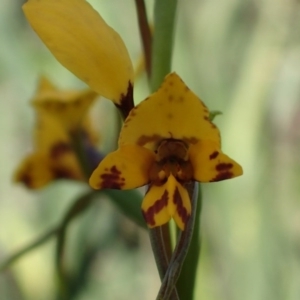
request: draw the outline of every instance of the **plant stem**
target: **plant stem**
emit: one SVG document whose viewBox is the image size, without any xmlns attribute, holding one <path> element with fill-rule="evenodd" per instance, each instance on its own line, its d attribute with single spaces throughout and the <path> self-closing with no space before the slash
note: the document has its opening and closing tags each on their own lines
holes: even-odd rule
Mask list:
<svg viewBox="0 0 300 300">
<path fill-rule="evenodd" d="M 70 134 L 71 139 L 73 148 L 76 155 L 82 171 L 85 179 L 87 182 L 91 174 L 92 170 L 90 163 L 87 156 L 86 150 L 84 146 L 84 137 L 83 135 L 80 127 L 76 128 L 78 129 L 73 130 Z"/>
<path fill-rule="evenodd" d="M 171 64 L 173 44 L 173 40 L 175 20 L 175 16 L 177 4 L 177 0 L 155 0 L 154 17 L 154 33 L 152 46 L 151 65 L 151 70 L 150 87 L 151 91 L 155 91 L 159 87 L 164 77 L 171 71 Z M 172 253 L 170 230 L 168 225 L 165 225 L 160 228 L 153 229 L 149 231 L 151 244 L 162 282 L 165 277 L 170 264 Z M 180 300 L 175 287 L 171 292 L 170 296 L 172 300 Z"/>
<path fill-rule="evenodd" d="M 21 249 L 21 250 L 10 256 L 10 257 L 0 264 L 0 271 L 2 271 L 7 268 L 15 262 L 20 258 L 31 251 L 32 250 L 40 246 L 49 240 L 53 237 L 59 232 L 60 226 L 55 226 L 55 227 L 49 230 L 41 236 Z"/>
<path fill-rule="evenodd" d="M 154 17 L 154 29 L 152 49 L 152 55 L 151 78 L 151 90 L 154 91 L 158 89 L 164 78 L 171 70 L 171 65 L 173 46 L 173 40 L 175 29 L 175 19 L 177 4 L 177 0 L 155 0 Z"/>
<path fill-rule="evenodd" d="M 188 253 L 187 254 L 183 265 L 181 271 L 177 284 L 177 287 L 179 295 L 184 295 L 184 300 L 192 300 L 194 296 L 197 271 L 200 254 L 201 243 L 200 238 L 200 224 L 202 205 L 202 198 L 201 187 L 198 183 L 199 188 L 198 191 L 198 201 L 196 210 L 194 230 Z"/>
<path fill-rule="evenodd" d="M 196 218 L 197 211 L 198 191 L 198 184 L 194 183 L 186 184 L 190 197 L 192 206 L 191 215 L 186 225 L 185 230 L 181 232 L 175 249 L 170 262 L 157 298 L 157 300 L 165 300 L 169 299 L 170 295 L 175 290 L 176 292 L 176 283 L 180 275 L 181 269 L 185 260 L 185 258 L 189 250 L 189 247 L 193 236 L 193 232 Z M 186 292 L 184 289 L 180 295 L 179 293 L 180 298 L 186 300 L 191 300 L 186 297 Z M 186 274 L 188 281 L 190 278 L 190 273 Z"/>
<path fill-rule="evenodd" d="M 137 11 L 139 27 L 141 37 L 143 46 L 145 63 L 146 70 L 148 78 L 150 79 L 151 73 L 151 59 L 152 41 L 152 37 L 151 32 L 147 18 L 146 10 L 144 0 L 135 0 Z"/>
</svg>

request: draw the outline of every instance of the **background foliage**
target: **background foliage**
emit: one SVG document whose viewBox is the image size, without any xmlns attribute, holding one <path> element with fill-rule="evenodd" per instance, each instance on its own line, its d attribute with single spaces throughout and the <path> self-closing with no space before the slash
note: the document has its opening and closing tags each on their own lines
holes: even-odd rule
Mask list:
<svg viewBox="0 0 300 300">
<path fill-rule="evenodd" d="M 300 41 L 298 36 L 300 5 L 297 0 L 237 0 L 223 1 L 188 0 L 179 2 L 173 68 L 197 95 L 213 110 L 221 110 L 223 115 L 215 118 L 223 136 L 223 150 L 243 166 L 245 175 L 230 181 L 203 185 L 202 240 L 201 264 L 197 279 L 197 299 L 216 300 L 295 300 L 300 297 L 300 207 L 299 198 L 300 161 L 299 157 L 300 135 Z M 2 141 L 0 147 L 1 166 L 0 171 L 0 260 L 20 248 L 60 220 L 76 195 L 86 189 L 83 185 L 66 182 L 56 183 L 40 192 L 31 192 L 11 182 L 13 172 L 19 161 L 30 149 L 32 141 L 31 132 L 34 125 L 34 116 L 28 102 L 34 92 L 39 74 L 45 74 L 61 88 L 84 87 L 83 83 L 61 67 L 33 33 L 23 16 L 21 9 L 22 1 L 3 0 L 0 6 L 0 132 Z M 88 280 L 76 299 L 154 299 L 159 286 L 159 280 L 146 233 L 124 218 L 107 199 L 102 199 L 73 223 L 69 231 L 66 259 L 72 271 L 77 270 L 84 259 L 90 259 L 92 267 L 87 274 Z M 51 241 L 20 260 L 10 269 L 0 275 L 0 299 L 53 299 L 55 292 L 54 261 L 54 242 Z M 99 10 L 106 21 L 119 32 L 129 49 L 133 61 L 137 62 L 141 49 L 133 0 L 89 1 Z M 101 147 L 105 152 L 114 148 L 113 130 L 114 118 L 113 108 L 109 101 L 100 101 L 95 115 L 102 138 Z M 137 103 L 147 95 L 146 76 L 136 82 L 135 98 Z M 151 19 L 153 1 L 146 1 Z"/>
</svg>

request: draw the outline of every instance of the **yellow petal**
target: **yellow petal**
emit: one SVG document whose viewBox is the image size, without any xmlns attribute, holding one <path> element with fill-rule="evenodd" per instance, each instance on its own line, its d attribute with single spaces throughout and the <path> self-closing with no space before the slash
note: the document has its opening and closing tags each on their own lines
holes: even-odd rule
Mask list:
<svg viewBox="0 0 300 300">
<path fill-rule="evenodd" d="M 163 139 L 177 139 L 185 141 L 188 143 L 195 143 L 202 139 L 211 139 L 220 145 L 220 136 L 219 131 L 214 124 L 209 121 L 209 111 L 202 101 L 188 88 L 176 73 L 171 73 L 165 79 L 159 90 L 147 98 L 132 110 L 125 122 L 120 135 L 119 144 L 136 144 L 148 147 L 152 149 L 156 148 L 158 142 Z"/>
<path fill-rule="evenodd" d="M 243 174 L 242 167 L 236 162 L 223 153 L 215 142 L 208 140 L 199 141 L 197 144 L 191 146 L 189 150 L 189 158 L 192 164 L 194 171 L 194 180 L 201 182 L 211 182 L 224 180 L 239 176 Z"/>
<path fill-rule="evenodd" d="M 81 124 L 88 110 L 97 98 L 98 94 L 91 90 L 79 91 L 57 91 L 45 91 L 40 93 L 36 95 L 32 102 L 35 107 L 41 112 L 45 112 L 51 115 L 55 118 L 60 122 L 62 127 L 68 132 L 78 128 Z"/>
<path fill-rule="evenodd" d="M 36 153 L 30 155 L 23 160 L 18 168 L 15 173 L 14 178 L 14 182 L 21 182 L 26 185 L 30 189 L 38 189 L 43 187 L 53 180 L 53 173 L 50 167 L 50 162 L 48 158 L 45 154 L 41 153 Z"/>
<path fill-rule="evenodd" d="M 144 185 L 149 182 L 149 170 L 155 159 L 154 155 L 150 150 L 134 145 L 126 145 L 107 155 L 100 163 L 91 176 L 89 182 L 92 188 L 97 189 L 107 188 L 116 189 L 133 189 Z"/>
<path fill-rule="evenodd" d="M 33 153 L 29 155 L 22 161 L 20 165 L 17 169 L 14 176 L 14 181 L 23 183 L 30 189 L 38 189 L 43 187 L 55 180 L 60 179 L 65 179 L 82 180 L 84 179 L 77 160 L 74 153 L 71 151 L 73 150 L 62 145 L 58 145 L 52 149 L 52 153 L 38 152 Z"/>
<path fill-rule="evenodd" d="M 191 205 L 188 193 L 186 189 L 178 182 L 172 174 L 168 178 L 167 182 L 163 185 L 159 186 L 155 185 L 151 185 L 149 190 L 146 194 L 142 204 L 142 211 L 145 219 L 149 227 L 151 228 L 162 225 L 166 223 L 173 217 L 180 230 L 184 230 L 187 221 L 191 213 Z"/>
<path fill-rule="evenodd" d="M 191 214 L 191 203 L 190 198 L 187 191 L 181 184 L 176 181 L 176 186 L 173 195 L 173 202 L 176 208 L 174 212 L 173 218 L 177 225 L 181 230 L 185 229 L 186 222 L 187 222 Z"/>
<path fill-rule="evenodd" d="M 128 89 L 132 87 L 133 77 L 133 69 L 128 52 L 120 36 L 109 26 L 105 22 L 102 18 L 92 7 L 89 3 L 84 0 L 29 0 L 23 7 L 24 12 L 30 24 L 59 62 L 90 86 L 95 91 L 109 99 L 113 100 L 117 104 L 121 104 L 122 100 L 128 93 Z"/>
<path fill-rule="evenodd" d="M 35 140 L 35 147 L 38 151 L 50 154 L 57 145 L 65 145 L 65 147 L 71 147 L 71 142 L 69 137 L 67 133 L 58 121 L 52 116 L 44 112 L 38 111 L 37 119 L 37 123 L 34 134 Z"/>
<path fill-rule="evenodd" d="M 168 209 L 169 198 L 170 198 L 168 190 L 166 184 L 161 186 L 151 185 L 149 190 L 145 196 L 142 203 L 142 212 L 145 220 L 149 228 L 153 228 L 162 225 L 166 223 L 171 219 L 171 215 Z"/>
</svg>

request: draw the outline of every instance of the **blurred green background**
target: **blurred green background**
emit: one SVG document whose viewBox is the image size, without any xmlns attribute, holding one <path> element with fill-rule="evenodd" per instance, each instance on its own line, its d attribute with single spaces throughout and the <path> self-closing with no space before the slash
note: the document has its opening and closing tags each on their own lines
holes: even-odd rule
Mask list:
<svg viewBox="0 0 300 300">
<path fill-rule="evenodd" d="M 243 166 L 244 176 L 219 183 L 203 184 L 202 237 L 203 242 L 197 282 L 197 299 L 214 300 L 298 300 L 300 295 L 300 69 L 300 2 L 295 0 L 227 0 L 179 0 L 173 67 L 191 89 L 213 110 L 220 110 L 224 113 L 215 120 L 221 131 L 223 150 Z M 60 88 L 83 88 L 83 84 L 57 62 L 29 27 L 21 11 L 23 1 L 1 0 L 0 9 L 0 145 L 0 260 L 19 249 L 59 221 L 76 196 L 86 189 L 84 185 L 66 182 L 55 183 L 41 191 L 33 192 L 12 183 L 12 175 L 19 162 L 31 149 L 34 117 L 29 101 L 34 92 L 39 75 L 45 74 Z M 78 269 L 81 258 L 89 259 L 90 265 L 85 285 L 76 299 L 84 300 L 97 299 L 117 300 L 138 299 L 153 300 L 159 287 L 159 281 L 147 234 L 121 215 L 107 199 L 102 199 L 70 226 L 65 260 L 71 271 Z M 56 280 L 54 269 L 54 239 L 21 259 L 0 275 L 0 300 L 30 299 L 55 299 Z M 134 0 L 94 0 L 89 1 L 124 39 L 134 63 L 138 60 L 141 50 Z M 114 144 L 110 128 L 114 121 L 112 104 L 102 99 L 97 107 L 97 125 L 102 137 L 102 148 L 106 151 L 111 150 Z M 138 103 L 148 94 L 145 75 L 136 82 L 135 98 Z M 151 20 L 154 1 L 146 1 Z"/>
</svg>

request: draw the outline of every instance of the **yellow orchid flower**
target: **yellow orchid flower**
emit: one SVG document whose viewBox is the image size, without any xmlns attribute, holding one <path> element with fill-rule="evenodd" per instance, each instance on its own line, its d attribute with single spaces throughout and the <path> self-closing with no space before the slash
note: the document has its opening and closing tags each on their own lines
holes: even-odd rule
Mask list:
<svg viewBox="0 0 300 300">
<path fill-rule="evenodd" d="M 37 92 L 32 102 L 35 108 L 37 116 L 37 122 L 34 134 L 34 151 L 23 159 L 14 176 L 14 181 L 19 182 L 23 182 L 28 188 L 35 189 L 41 188 L 56 179 L 67 179 L 84 180 L 83 174 L 73 149 L 70 133 L 74 130 L 79 130 L 84 133 L 87 143 L 91 146 L 95 144 L 97 140 L 96 136 L 86 115 L 87 110 L 98 95 L 92 91 L 62 91 L 57 89 L 50 81 L 45 78 L 41 78 Z"/>
<path fill-rule="evenodd" d="M 202 101 L 190 90 L 176 73 L 171 73 L 165 79 L 159 90 L 148 97 L 132 110 L 125 121 L 119 137 L 119 149 L 106 156 L 101 162 L 90 178 L 90 185 L 96 189 L 110 188 L 119 189 L 131 189 L 150 184 L 149 189 L 143 201 L 142 208 L 143 214 L 147 223 L 150 228 L 162 225 L 173 218 L 180 229 L 184 229 L 191 212 L 191 205 L 188 193 L 184 184 L 191 181 L 213 182 L 232 178 L 243 174 L 241 166 L 222 152 L 219 129 L 209 120 L 209 111 Z"/>
<path fill-rule="evenodd" d="M 106 156 L 93 173 L 90 179 L 90 185 L 96 189 L 110 188 L 119 189 L 132 189 L 149 184 L 149 189 L 141 206 L 146 221 L 150 228 L 164 224 L 173 218 L 180 229 L 184 230 L 187 221 L 191 213 L 191 203 L 184 183 L 192 181 L 211 182 L 232 178 L 241 175 L 243 171 L 240 165 L 222 153 L 219 130 L 209 119 L 209 111 L 197 96 L 187 87 L 176 73 L 168 74 L 160 89 L 131 110 L 133 106 L 133 68 L 126 47 L 120 37 L 85 0 L 29 0 L 23 7 L 25 15 L 33 28 L 58 60 L 68 69 L 88 84 L 91 88 L 112 101 L 119 107 L 125 108 L 125 117 L 129 113 L 125 121 L 119 137 L 119 149 Z"/>
<path fill-rule="evenodd" d="M 102 18 L 93 8 L 89 3 L 84 0 L 29 0 L 23 7 L 24 12 L 30 24 L 59 62 L 91 87 L 91 89 L 103 96 L 111 100 L 118 106 L 126 110 L 130 110 L 133 105 L 133 67 L 127 49 L 118 33 L 108 26 Z"/>
</svg>

